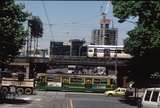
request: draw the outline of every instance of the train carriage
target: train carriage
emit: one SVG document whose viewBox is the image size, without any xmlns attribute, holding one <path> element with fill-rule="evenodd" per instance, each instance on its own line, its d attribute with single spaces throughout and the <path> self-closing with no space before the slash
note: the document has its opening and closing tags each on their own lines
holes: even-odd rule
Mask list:
<svg viewBox="0 0 160 108">
<path fill-rule="evenodd" d="M 122 45 L 116 45 L 118 46 L 114 45 L 88 45 L 87 48 L 88 49 L 87 52 L 87 56 L 91 58 L 103 58 L 107 57 L 114 58 L 114 57 L 121 58 L 131 58 L 131 55 L 125 53 L 124 50 L 124 46 Z"/>
</svg>

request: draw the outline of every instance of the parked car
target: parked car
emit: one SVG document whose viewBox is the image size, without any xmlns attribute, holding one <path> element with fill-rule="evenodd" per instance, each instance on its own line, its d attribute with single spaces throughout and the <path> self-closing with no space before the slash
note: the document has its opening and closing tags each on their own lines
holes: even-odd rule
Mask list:
<svg viewBox="0 0 160 108">
<path fill-rule="evenodd" d="M 107 96 L 124 96 L 126 91 L 126 88 L 120 88 L 120 87 L 116 89 L 111 91 L 106 91 L 105 94 Z"/>
<path fill-rule="evenodd" d="M 145 91 L 145 92 L 142 99 L 142 108 L 160 108 L 160 88 L 147 88 Z"/>
</svg>

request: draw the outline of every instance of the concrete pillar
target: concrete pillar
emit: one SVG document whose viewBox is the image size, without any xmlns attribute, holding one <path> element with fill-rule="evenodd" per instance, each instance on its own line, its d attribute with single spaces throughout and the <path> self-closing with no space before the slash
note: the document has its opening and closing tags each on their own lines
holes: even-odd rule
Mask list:
<svg viewBox="0 0 160 108">
<path fill-rule="evenodd" d="M 111 83 L 111 79 L 109 77 L 107 80 L 107 85 L 110 85 Z"/>
<path fill-rule="evenodd" d="M 26 66 L 26 75 L 25 75 L 27 80 L 28 78 L 29 80 L 29 69 L 30 71 L 29 66 Z"/>
<path fill-rule="evenodd" d="M 127 87 L 128 86 L 127 81 L 127 77 L 123 77 L 123 87 Z"/>
</svg>

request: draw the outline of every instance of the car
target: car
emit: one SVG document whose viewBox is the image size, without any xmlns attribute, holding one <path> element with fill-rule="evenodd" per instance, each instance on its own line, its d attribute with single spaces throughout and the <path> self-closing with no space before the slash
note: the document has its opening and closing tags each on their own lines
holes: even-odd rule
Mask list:
<svg viewBox="0 0 160 108">
<path fill-rule="evenodd" d="M 142 98 L 142 103 L 141 101 L 142 108 L 160 108 L 160 88 L 147 88 L 144 93 L 144 94 Z"/>
<path fill-rule="evenodd" d="M 105 96 L 124 96 L 126 91 L 126 88 L 120 88 L 120 87 L 116 89 L 111 91 L 107 91 L 105 92 Z"/>
</svg>

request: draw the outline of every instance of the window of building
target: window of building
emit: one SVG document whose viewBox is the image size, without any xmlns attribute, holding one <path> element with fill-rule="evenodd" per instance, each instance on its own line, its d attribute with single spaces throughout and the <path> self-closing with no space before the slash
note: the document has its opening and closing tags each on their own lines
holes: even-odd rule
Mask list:
<svg viewBox="0 0 160 108">
<path fill-rule="evenodd" d="M 151 91 L 147 91 L 145 97 L 144 101 L 145 99 L 145 101 L 149 101 L 151 95 Z"/>
<path fill-rule="evenodd" d="M 105 28 L 109 28 L 109 24 L 105 24 Z"/>
<path fill-rule="evenodd" d="M 103 28 L 103 24 L 101 24 L 101 28 Z"/>
<path fill-rule="evenodd" d="M 108 38 L 111 36 L 109 32 L 107 31 L 109 30 L 105 30 L 105 37 L 109 37 Z"/>
<path fill-rule="evenodd" d="M 159 93 L 159 91 L 153 91 L 152 97 L 151 100 L 153 102 L 157 102 L 158 97 Z"/>
</svg>

